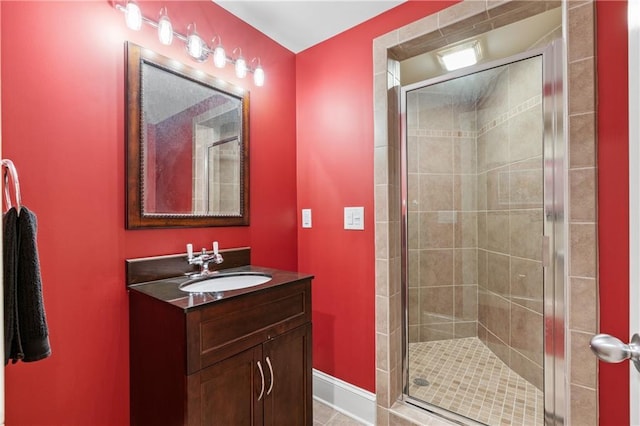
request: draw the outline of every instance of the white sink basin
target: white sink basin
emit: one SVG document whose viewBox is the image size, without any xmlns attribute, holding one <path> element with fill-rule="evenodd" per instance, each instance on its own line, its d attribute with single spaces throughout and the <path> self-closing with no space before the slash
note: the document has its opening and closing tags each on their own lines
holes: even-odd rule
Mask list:
<svg viewBox="0 0 640 426">
<path fill-rule="evenodd" d="M 181 285 L 180 290 L 191 293 L 220 292 L 247 288 L 259 285 L 267 282 L 272 279 L 271 275 L 252 273 L 237 273 L 233 274 L 229 274 L 213 276 L 196 282 Z"/>
</svg>

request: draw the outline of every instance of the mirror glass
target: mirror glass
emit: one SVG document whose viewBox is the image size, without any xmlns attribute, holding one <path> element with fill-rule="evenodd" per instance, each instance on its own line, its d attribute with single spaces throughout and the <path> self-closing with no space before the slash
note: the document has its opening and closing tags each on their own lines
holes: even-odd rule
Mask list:
<svg viewBox="0 0 640 426">
<path fill-rule="evenodd" d="M 248 225 L 248 92 L 218 80 L 200 71 L 132 44 L 128 44 L 128 180 L 127 224 L 129 228 L 149 227 Z"/>
</svg>

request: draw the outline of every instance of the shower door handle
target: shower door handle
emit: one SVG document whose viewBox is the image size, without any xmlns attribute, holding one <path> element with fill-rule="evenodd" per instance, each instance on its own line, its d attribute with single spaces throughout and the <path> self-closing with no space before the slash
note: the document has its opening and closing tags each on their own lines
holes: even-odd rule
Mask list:
<svg viewBox="0 0 640 426">
<path fill-rule="evenodd" d="M 590 348 L 597 357 L 603 361 L 610 363 L 618 363 L 628 359 L 632 360 L 637 370 L 640 372 L 640 337 L 637 333 L 632 336 L 631 342 L 628 344 L 623 343 L 620 339 L 606 334 L 600 334 L 593 336 L 590 342 Z"/>
</svg>

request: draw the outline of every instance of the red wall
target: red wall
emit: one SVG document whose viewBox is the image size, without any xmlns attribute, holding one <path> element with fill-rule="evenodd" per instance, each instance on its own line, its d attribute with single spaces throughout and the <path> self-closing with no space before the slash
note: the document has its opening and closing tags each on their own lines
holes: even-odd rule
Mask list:
<svg viewBox="0 0 640 426">
<path fill-rule="evenodd" d="M 410 2 L 299 54 L 297 64 L 298 207 L 313 209 L 313 229 L 299 229 L 299 269 L 314 271 L 314 367 L 370 391 L 375 391 L 375 306 L 373 205 L 372 38 L 454 3 Z M 627 318 L 628 252 L 627 85 L 618 83 L 627 79 L 626 1 L 597 1 L 598 45 L 605 47 L 598 50 L 599 96 L 599 203 L 600 229 L 601 327 L 603 331 L 623 337 L 629 335 Z M 601 424 L 628 424 L 628 393 L 614 383 L 628 383 L 627 364 L 601 365 Z M 346 231 L 342 229 L 343 206 L 365 206 L 365 231 Z"/>
<path fill-rule="evenodd" d="M 629 276 L 628 153 L 628 54 L 627 1 L 596 1 L 597 17 L 598 133 L 598 166 L 599 262 L 600 332 L 610 334 L 624 340 L 630 337 L 628 324 Z M 600 424 L 613 426 L 629 424 L 629 363 L 611 364 L 600 362 L 599 376 L 600 384 L 599 394 Z"/>
<path fill-rule="evenodd" d="M 313 344 L 314 368 L 370 391 L 375 391 L 375 279 L 373 141 L 373 87 L 372 42 L 374 38 L 456 3 L 431 1 L 406 3 L 297 55 L 297 89 L 298 208 L 312 208 L 312 229 L 300 229 L 298 240 L 298 260 L 300 269 L 314 273 L 313 298 L 314 339 Z M 347 231 L 343 229 L 343 209 L 347 206 L 365 206 L 365 231 Z"/>
<path fill-rule="evenodd" d="M 6 420 L 8 425 L 72 424 L 111 425 L 128 423 L 128 319 L 124 275 L 124 258 L 182 252 L 187 241 L 205 247 L 215 238 L 225 247 L 251 245 L 254 263 L 314 273 L 314 367 L 373 392 L 375 387 L 372 38 L 446 7 L 454 2 L 409 2 L 296 56 L 209 2 L 182 1 L 179 8 L 168 2 L 169 14 L 179 30 L 195 19 L 200 33 L 209 38 L 219 31 L 227 48 L 241 46 L 246 57 L 260 56 L 268 75 L 263 88 L 235 79 L 231 70 L 217 71 L 210 64 L 202 67 L 251 90 L 251 227 L 124 231 L 124 40 L 130 40 L 195 66 L 177 43 L 172 48 L 160 46 L 148 25 L 138 34 L 125 28 L 122 15 L 106 0 L 93 2 L 0 2 L 3 158 L 12 158 L 19 170 L 24 203 L 38 214 L 40 255 L 53 354 L 49 359 L 31 364 L 10 365 L 6 369 Z M 626 271 L 624 261 L 626 242 L 626 103 L 614 101 L 626 98 L 626 86 L 614 83 L 626 79 L 623 49 L 599 49 L 599 94 L 600 265 L 603 331 L 627 336 L 625 305 L 614 301 L 626 285 L 614 271 Z M 599 45 L 626 46 L 621 7 L 627 2 L 598 2 Z M 601 424 L 626 424 L 615 417 L 616 405 L 629 403 L 604 388 L 612 381 L 601 376 Z M 342 208 L 357 205 L 365 206 L 365 231 L 342 230 Z M 299 208 L 313 208 L 313 229 L 295 229 Z M 146 15 L 154 16 L 164 3 L 140 2 Z"/>
<path fill-rule="evenodd" d="M 183 31 L 191 20 L 196 20 L 199 33 L 209 41 L 217 31 L 229 50 L 240 45 L 246 58 L 259 55 L 267 75 L 265 86 L 257 89 L 249 80 L 236 80 L 230 66 L 221 73 L 210 63 L 199 66 L 251 91 L 251 227 L 126 231 L 124 227 L 125 173 L 125 134 L 124 43 L 127 39 L 193 66 L 180 42 L 166 48 L 160 45 L 151 26 L 135 33 L 125 27 L 123 15 L 106 0 L 75 2 L 0 2 L 1 14 L 2 90 L 2 156 L 13 160 L 18 169 L 24 203 L 39 216 L 38 238 L 46 309 L 53 353 L 47 360 L 29 364 L 20 363 L 6 367 L 6 425 L 128 425 L 128 305 L 124 282 L 124 262 L 125 258 L 183 252 L 188 241 L 201 248 L 218 239 L 222 247 L 252 246 L 254 263 L 284 269 L 297 270 L 295 107 L 295 55 L 208 1 L 138 2 L 147 16 L 155 17 L 165 2 L 176 29 Z"/>
</svg>

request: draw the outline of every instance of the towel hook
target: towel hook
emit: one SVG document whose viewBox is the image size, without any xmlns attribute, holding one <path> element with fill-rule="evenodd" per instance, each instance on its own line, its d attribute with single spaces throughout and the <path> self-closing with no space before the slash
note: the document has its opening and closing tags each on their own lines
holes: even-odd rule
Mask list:
<svg viewBox="0 0 640 426">
<path fill-rule="evenodd" d="M 12 161 L 8 159 L 2 159 L 2 167 L 6 169 L 4 173 L 4 194 L 5 198 L 6 208 L 8 210 L 12 207 L 10 190 L 8 184 L 10 174 L 14 187 L 14 195 L 16 204 L 16 208 L 19 212 L 21 206 L 21 202 L 20 189 L 18 175 L 16 168 Z"/>
</svg>

